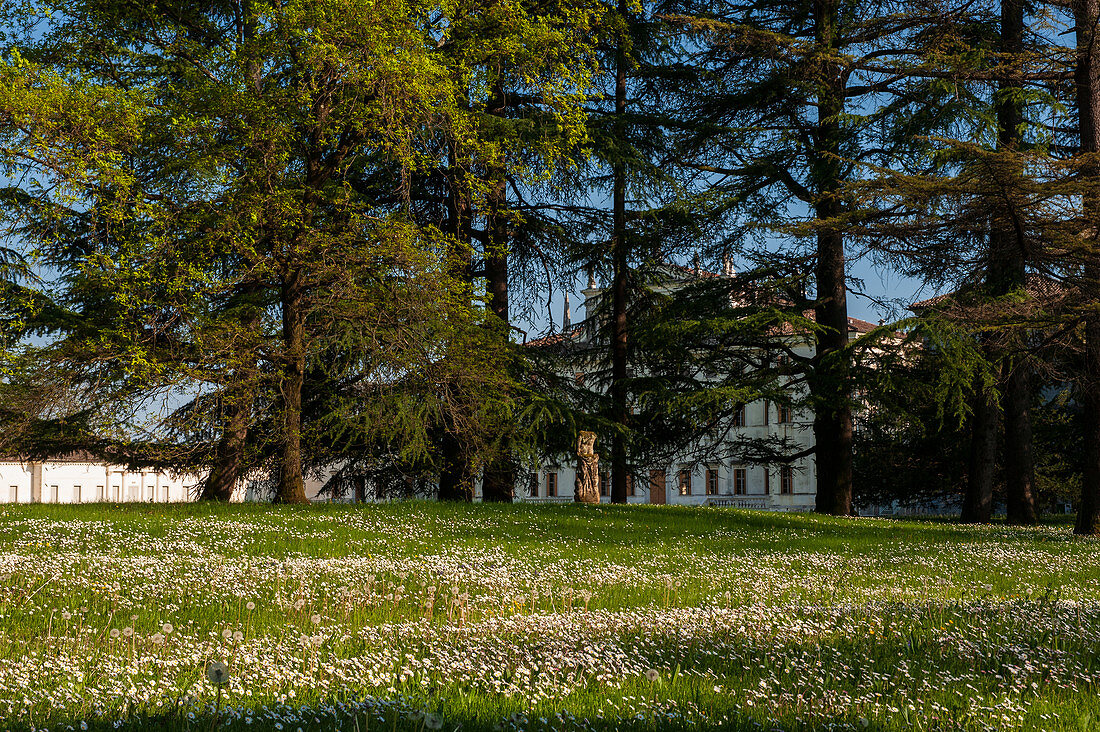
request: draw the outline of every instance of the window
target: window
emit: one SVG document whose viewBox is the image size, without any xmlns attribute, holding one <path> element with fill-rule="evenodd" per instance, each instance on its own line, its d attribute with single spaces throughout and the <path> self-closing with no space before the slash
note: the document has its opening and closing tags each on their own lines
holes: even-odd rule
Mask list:
<svg viewBox="0 0 1100 732">
<path fill-rule="evenodd" d="M 688 469 L 681 469 L 678 474 L 678 487 L 679 495 L 686 496 L 691 494 L 691 471 Z"/>
<path fill-rule="evenodd" d="M 59 486 L 55 485 L 50 485 L 50 491 L 49 502 L 54 503 L 59 503 Z"/>
<path fill-rule="evenodd" d="M 558 487 L 558 476 L 557 472 L 548 472 L 546 477 L 547 493 L 547 497 L 557 497 L 558 493 L 557 491 Z"/>
<path fill-rule="evenodd" d="M 766 466 L 764 469 L 764 495 L 770 495 L 770 472 Z"/>
<path fill-rule="evenodd" d="M 734 426 L 739 427 L 745 426 L 745 405 L 742 403 L 738 403 L 735 408 L 734 419 Z"/>
<path fill-rule="evenodd" d="M 8 495 L 4 502 L 11 502 L 13 503 L 18 502 L 18 493 L 19 493 L 17 485 L 10 485 Z"/>
<path fill-rule="evenodd" d="M 105 486 L 101 485 L 96 485 L 96 501 L 102 502 L 106 500 L 106 495 Z"/>
<path fill-rule="evenodd" d="M 706 481 L 705 486 L 706 495 L 718 495 L 719 474 L 717 469 L 707 469 L 705 476 Z"/>
<path fill-rule="evenodd" d="M 601 497 L 609 497 L 610 493 L 610 478 L 608 474 L 599 474 L 599 492 Z"/>
<path fill-rule="evenodd" d="M 747 482 L 746 477 L 746 470 L 743 468 L 735 468 L 733 471 L 733 490 L 735 495 L 745 495 Z"/>
<path fill-rule="evenodd" d="M 82 491 L 82 487 L 79 485 L 73 485 L 73 503 L 81 503 L 83 500 Z"/>
<path fill-rule="evenodd" d="M 528 480 L 528 495 L 533 498 L 537 498 L 539 494 L 539 488 L 538 473 L 529 473 Z"/>
<path fill-rule="evenodd" d="M 635 485 L 633 479 L 633 475 L 628 474 L 626 477 L 627 487 L 627 491 L 629 496 L 636 496 L 636 490 Z"/>
<path fill-rule="evenodd" d="M 778 405 L 777 409 L 778 413 L 778 424 L 784 424 L 792 422 L 792 411 L 790 405 Z"/>
<path fill-rule="evenodd" d="M 164 503 L 169 503 L 170 499 L 169 485 L 164 485 L 162 488 L 162 499 Z M 360 495 L 365 496 L 366 493 L 365 486 Z"/>
<path fill-rule="evenodd" d="M 762 425 L 768 425 L 769 423 L 770 402 L 767 400 L 763 400 L 763 410 Z"/>
<path fill-rule="evenodd" d="M 790 466 L 783 466 L 780 471 L 781 484 L 780 489 L 781 494 L 789 494 L 793 493 L 793 468 Z"/>
</svg>

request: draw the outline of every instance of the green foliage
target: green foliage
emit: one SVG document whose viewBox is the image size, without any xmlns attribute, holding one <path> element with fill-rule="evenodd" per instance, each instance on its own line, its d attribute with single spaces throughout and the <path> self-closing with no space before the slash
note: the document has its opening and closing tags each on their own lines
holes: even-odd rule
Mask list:
<svg viewBox="0 0 1100 732">
<path fill-rule="evenodd" d="M 129 450 L 167 438 L 179 446 L 169 461 L 179 466 L 205 463 L 234 409 L 246 409 L 252 424 L 249 466 L 296 459 L 284 450 L 299 431 L 314 466 L 341 457 L 330 445 L 396 443 L 402 458 L 424 460 L 441 415 L 457 415 L 483 443 L 489 418 L 510 407 L 495 397 L 508 379 L 500 344 L 485 338 L 485 310 L 446 260 L 455 240 L 417 206 L 411 184 L 434 175 L 451 148 L 480 161 L 510 160 L 516 179 L 537 181 L 571 160 L 566 154 L 585 135 L 578 111 L 591 69 L 582 52 L 569 60 L 563 49 L 582 49 L 592 12 L 582 3 L 542 14 L 522 3 L 372 2 L 122 5 L 112 2 L 58 3 L 47 1 L 5 7 L 2 24 L 10 30 L 0 77 L 0 162 L 14 183 L 3 198 L 10 233 L 46 273 L 33 308 L 10 296 L 4 308 L 42 338 L 21 344 L 22 373 L 48 374 L 50 399 L 23 415 L 29 420 L 73 413 L 71 403 L 81 403 L 81 429 Z M 516 78 L 519 91 L 540 95 L 542 115 L 512 122 L 487 118 L 473 103 L 488 96 L 492 69 L 503 66 Z M 463 182 L 477 206 L 484 188 L 472 174 Z M 304 417 L 299 374 L 309 374 Z"/>
</svg>

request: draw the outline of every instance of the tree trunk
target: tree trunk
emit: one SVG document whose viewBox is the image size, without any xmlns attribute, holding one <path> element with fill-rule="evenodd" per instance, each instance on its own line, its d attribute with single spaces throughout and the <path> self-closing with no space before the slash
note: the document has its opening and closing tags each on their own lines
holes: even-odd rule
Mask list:
<svg viewBox="0 0 1100 732">
<path fill-rule="evenodd" d="M 489 463 L 484 470 L 482 498 L 484 502 L 512 503 L 514 499 L 514 489 L 516 477 L 516 470 L 509 452 L 496 458 Z"/>
<path fill-rule="evenodd" d="M 488 203 L 489 210 L 486 222 L 487 241 L 485 254 L 486 282 L 490 310 L 499 320 L 499 325 L 506 345 L 509 338 L 510 315 L 509 310 L 509 223 L 507 217 L 507 184 L 503 164 L 490 166 L 488 173 L 491 187 Z M 482 497 L 484 502 L 502 502 L 509 503 L 513 501 L 516 472 L 506 434 L 499 452 L 485 467 L 482 484 Z M 488 105 L 488 114 L 503 117 L 506 102 L 500 72 Z M 505 433 L 510 429 L 510 425 L 503 425 Z"/>
<path fill-rule="evenodd" d="M 839 234 L 824 232 L 818 236 L 817 292 L 816 321 L 826 329 L 818 335 L 814 371 L 808 381 L 815 410 L 814 431 L 816 445 L 817 485 L 816 512 L 837 515 L 850 515 L 852 507 L 853 418 L 850 402 L 849 368 L 847 352 L 847 325 L 844 241 Z"/>
<path fill-rule="evenodd" d="M 1084 442 L 1084 466 L 1080 499 L 1074 529 L 1075 533 L 1081 535 L 1100 535 L 1100 319 L 1090 316 L 1085 327 L 1085 359 L 1086 371 L 1081 376 L 1081 397 L 1083 404 Z M 1100 276 L 1100 271 L 1093 270 L 1092 276 Z M 1095 27 L 1095 14 L 1092 27 Z"/>
<path fill-rule="evenodd" d="M 199 500 L 230 501 L 233 491 L 240 479 L 244 460 L 244 451 L 252 410 L 251 399 L 247 399 L 232 389 L 228 406 L 229 416 L 221 437 L 215 449 L 214 462 L 210 473 L 204 481 Z"/>
<path fill-rule="evenodd" d="M 1030 381 L 1026 359 L 1007 357 L 1002 366 L 1002 402 L 1004 437 L 1006 505 L 1008 523 L 1033 524 L 1037 521 L 1030 407 Z M 1023 230 L 1010 224 L 1014 217 L 1008 211 L 996 218 L 990 234 L 990 256 L 988 282 L 992 295 L 1001 296 L 1026 286 L 1026 243 Z M 1012 154 L 1019 149 L 1023 111 L 1019 97 L 1020 83 L 1010 76 L 999 84 L 999 97 L 996 107 L 998 123 L 998 150 Z M 1001 0 L 1001 52 L 1013 56 L 1022 53 L 1024 41 L 1024 8 L 1022 0 Z M 1022 350 L 1026 336 L 1025 332 L 1012 334 L 1010 349 Z"/>
<path fill-rule="evenodd" d="M 840 70 L 832 58 L 837 51 L 838 0 L 815 0 L 813 5 L 816 37 L 822 59 L 818 98 L 818 117 L 810 159 L 811 177 L 817 199 L 814 208 L 818 224 L 815 275 L 816 295 L 815 312 L 816 322 L 825 329 L 817 335 L 813 369 L 808 384 L 815 411 L 814 427 L 817 471 L 816 512 L 837 515 L 850 515 L 852 507 L 853 425 L 849 377 L 850 368 L 847 353 L 846 260 L 843 234 L 837 228 L 837 219 L 843 211 L 841 197 L 844 181 L 840 156 L 843 133 L 840 120 L 844 107 L 844 89 Z"/>
<path fill-rule="evenodd" d="M 1081 497 L 1074 531 L 1078 534 L 1100 535 L 1100 317 L 1090 313 L 1086 316 L 1084 366 L 1080 375 L 1079 390 L 1083 404 L 1084 434 L 1084 466 Z M 1075 80 L 1082 154 L 1095 156 L 1100 154 L 1100 47 L 1097 42 L 1097 27 L 1100 22 L 1100 0 L 1075 0 L 1073 4 L 1077 46 Z M 1100 283 L 1100 163 L 1094 157 L 1085 167 L 1081 175 L 1087 187 L 1084 195 L 1085 215 L 1092 233 L 1085 256 L 1082 289 L 1094 298 Z"/>
<path fill-rule="evenodd" d="M 961 518 L 964 523 L 987 523 L 991 520 L 993 492 L 996 469 L 997 441 L 999 429 L 999 413 L 997 403 L 991 391 L 980 384 L 975 391 L 974 413 L 971 422 L 971 439 L 967 483 Z"/>
<path fill-rule="evenodd" d="M 611 384 L 612 420 L 619 428 L 612 437 L 611 476 L 611 503 L 626 503 L 628 494 L 628 476 L 626 434 L 629 417 L 627 388 L 628 360 L 627 288 L 629 258 L 626 225 L 626 165 L 621 151 L 616 151 L 612 166 L 613 186 L 612 257 L 613 261 L 611 338 L 612 378 Z M 615 90 L 616 139 L 621 144 L 625 136 L 627 56 L 625 46 L 628 39 L 621 37 L 617 40 Z M 627 24 L 628 8 L 626 0 L 619 0 L 618 10 L 622 24 Z"/>
<path fill-rule="evenodd" d="M 275 501 L 279 503 L 290 503 L 303 504 L 310 503 L 305 493 L 302 471 L 301 437 L 302 403 L 305 369 L 304 318 L 304 296 L 301 288 L 300 275 L 297 271 L 291 271 L 284 279 L 281 290 L 282 305 L 284 363 L 285 372 L 280 384 L 283 407 L 281 445 L 280 471 Z"/>
<path fill-rule="evenodd" d="M 506 188 L 502 170 L 493 185 L 489 232 L 489 248 L 486 254 L 486 277 L 490 311 L 503 322 L 503 338 L 508 339 L 509 310 L 508 293 L 507 224 L 503 209 Z M 482 497 L 484 502 L 513 502 L 516 471 L 506 434 L 499 452 L 486 466 L 484 471 Z M 509 430 L 511 426 L 505 425 L 502 429 Z"/>
<path fill-rule="evenodd" d="M 443 457 L 440 475 L 438 499 L 444 501 L 471 502 L 473 498 L 473 477 L 470 463 L 465 454 L 462 441 L 449 429 L 444 432 L 442 439 L 441 452 Z"/>
<path fill-rule="evenodd" d="M 256 358 L 252 348 L 247 346 L 242 352 L 243 358 L 231 371 L 229 383 L 223 386 L 223 395 L 219 404 L 228 415 L 222 428 L 222 435 L 215 449 L 213 464 L 210 472 L 203 484 L 200 500 L 230 501 L 235 486 L 240 482 L 245 465 L 245 449 L 253 411 L 253 387 L 250 381 L 256 369 Z M 245 308 L 237 323 L 242 331 L 252 334 L 259 326 L 259 309 L 253 301 L 260 287 L 252 281 L 242 287 L 236 305 Z"/>
<path fill-rule="evenodd" d="M 1002 398 L 1005 435 L 1005 478 L 1007 523 L 1033 526 L 1038 520 L 1030 411 L 1031 393 L 1029 373 L 1025 364 L 1016 359 L 1005 361 L 1004 390 Z"/>
<path fill-rule="evenodd" d="M 472 237 L 472 225 L 470 219 L 470 196 L 462 176 L 464 169 L 459 165 L 460 153 L 455 142 L 450 147 L 451 168 L 447 178 L 447 202 L 448 232 L 451 237 L 447 254 L 448 273 L 457 281 L 467 284 L 471 282 L 470 261 L 470 244 Z M 472 469 L 464 440 L 458 432 L 458 421 L 454 415 L 444 415 L 440 445 L 440 473 L 438 499 L 442 501 L 472 501 L 473 495 Z M 455 400 L 447 399 L 446 403 L 455 404 Z M 447 385 L 446 389 L 454 391 L 452 385 Z"/>
</svg>

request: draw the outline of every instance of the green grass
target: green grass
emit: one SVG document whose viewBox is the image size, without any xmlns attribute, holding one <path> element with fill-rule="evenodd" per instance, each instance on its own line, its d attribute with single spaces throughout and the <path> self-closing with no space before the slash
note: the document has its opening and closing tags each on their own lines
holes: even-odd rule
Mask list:
<svg viewBox="0 0 1100 732">
<path fill-rule="evenodd" d="M 456 506 L 417 502 L 378 506 L 5 506 L 0 509 L 0 716 L 9 728 L 254 729 L 426 729 L 594 729 L 1100 729 L 1100 542 L 1073 538 L 1065 524 L 1026 529 L 653 506 Z M 213 660 L 228 662 L 231 679 L 220 701 L 203 670 Z"/>
</svg>

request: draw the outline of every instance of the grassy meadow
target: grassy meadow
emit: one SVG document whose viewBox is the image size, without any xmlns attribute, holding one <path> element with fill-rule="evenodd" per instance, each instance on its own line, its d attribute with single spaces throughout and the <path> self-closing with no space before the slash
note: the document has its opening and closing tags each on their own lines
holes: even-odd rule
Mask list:
<svg viewBox="0 0 1100 732">
<path fill-rule="evenodd" d="M 1073 538 L 1067 525 L 1028 529 L 775 514 L 687 507 L 456 506 L 416 502 L 387 505 L 305 507 L 164 505 L 4 506 L 0 508 L 0 729 L 333 730 L 550 730 L 554 729 L 907 730 L 1100 729 L 1100 542 Z M 217 660 L 226 665 L 227 683 L 216 688 L 206 673 Z"/>
</svg>

